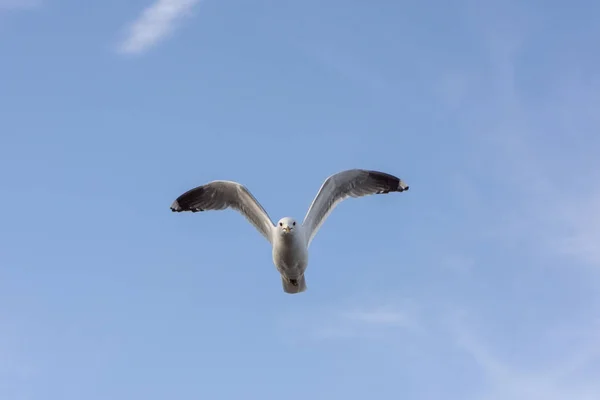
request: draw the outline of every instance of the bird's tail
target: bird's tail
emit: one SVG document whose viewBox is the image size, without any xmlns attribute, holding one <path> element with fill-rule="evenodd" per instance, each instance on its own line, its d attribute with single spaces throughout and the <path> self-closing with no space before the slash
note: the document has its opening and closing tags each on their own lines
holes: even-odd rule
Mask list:
<svg viewBox="0 0 600 400">
<path fill-rule="evenodd" d="M 283 289 L 285 293 L 294 294 L 303 292 L 307 290 L 304 274 L 297 279 L 291 280 L 283 276 L 281 276 L 282 281 Z"/>
</svg>

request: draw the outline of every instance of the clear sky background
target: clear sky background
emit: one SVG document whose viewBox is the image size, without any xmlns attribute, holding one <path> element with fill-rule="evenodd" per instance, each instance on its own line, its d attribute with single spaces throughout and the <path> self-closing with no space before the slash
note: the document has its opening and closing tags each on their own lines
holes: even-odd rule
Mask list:
<svg viewBox="0 0 600 400">
<path fill-rule="evenodd" d="M 600 398 L 600 55 L 600 3 L 591 1 L 444 1 L 224 0 L 106 0 L 0 0 L 0 396 L 1 400 L 268 399 L 596 400 Z M 247 186 L 275 220 L 288 215 L 301 220 L 325 177 L 348 168 L 377 169 L 400 176 L 412 187 L 407 193 L 345 200 L 332 213 L 312 243 L 306 293 L 286 296 L 272 261 L 269 244 L 235 211 L 172 214 L 169 204 L 184 191 L 215 179 L 237 180 Z"/>
</svg>

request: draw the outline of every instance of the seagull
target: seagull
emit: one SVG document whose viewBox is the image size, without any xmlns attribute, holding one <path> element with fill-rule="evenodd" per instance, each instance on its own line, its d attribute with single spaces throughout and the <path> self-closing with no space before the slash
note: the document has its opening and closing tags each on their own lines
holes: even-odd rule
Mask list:
<svg viewBox="0 0 600 400">
<path fill-rule="evenodd" d="M 216 180 L 189 190 L 178 197 L 169 208 L 174 212 L 198 212 L 210 210 L 222 210 L 230 208 L 239 212 L 259 231 L 272 246 L 272 256 L 273 262 L 281 277 L 284 292 L 290 294 L 302 293 L 307 290 L 305 274 L 308 263 L 308 249 L 317 232 L 327 217 L 340 202 L 349 197 L 362 197 L 368 195 L 407 191 L 409 187 L 398 177 L 378 171 L 359 169 L 350 169 L 329 176 L 322 185 L 309 208 L 301 225 L 292 217 L 284 217 L 275 225 L 265 210 L 245 186 L 237 182 L 222 180 Z"/>
</svg>

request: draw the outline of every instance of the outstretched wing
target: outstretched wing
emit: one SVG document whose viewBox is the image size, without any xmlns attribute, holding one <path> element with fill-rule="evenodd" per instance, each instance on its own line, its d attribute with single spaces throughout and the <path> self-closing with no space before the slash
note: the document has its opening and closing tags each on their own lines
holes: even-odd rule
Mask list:
<svg viewBox="0 0 600 400">
<path fill-rule="evenodd" d="M 385 194 L 391 192 L 402 192 L 409 189 L 409 186 L 404 183 L 400 178 L 381 172 L 358 169 L 353 169 L 340 172 L 329 177 L 325 181 L 311 204 L 303 222 L 303 226 L 307 236 L 307 245 L 309 245 L 322 224 L 327 217 L 339 202 L 349 197 L 360 197 L 375 194 Z"/>
<path fill-rule="evenodd" d="M 197 187 L 188 191 L 177 198 L 170 207 L 173 212 L 177 212 L 188 211 L 195 212 L 211 210 L 223 210 L 227 208 L 231 208 L 240 212 L 270 243 L 272 240 L 272 231 L 274 224 L 264 209 L 247 188 L 237 182 L 225 181 L 214 181 L 205 185 Z"/>
</svg>

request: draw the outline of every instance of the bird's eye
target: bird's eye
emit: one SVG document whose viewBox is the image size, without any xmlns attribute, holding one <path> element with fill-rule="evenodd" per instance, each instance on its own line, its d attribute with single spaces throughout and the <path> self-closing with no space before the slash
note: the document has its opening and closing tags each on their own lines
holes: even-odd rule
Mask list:
<svg viewBox="0 0 600 400">
<path fill-rule="evenodd" d="M 297 225 L 296 224 L 296 222 L 293 222 L 293 226 Z"/>
<path fill-rule="evenodd" d="M 283 226 L 283 223 L 281 222 L 278 224 L 281 226 Z"/>
</svg>

